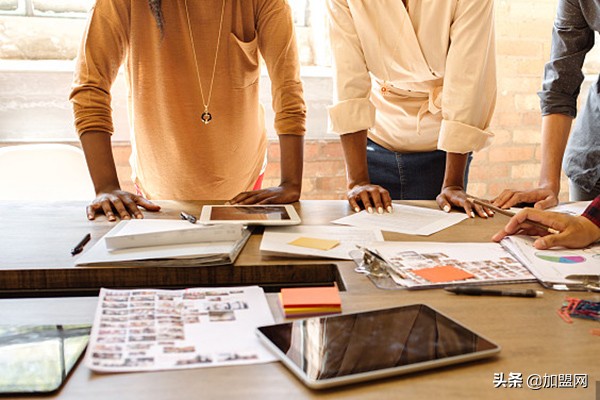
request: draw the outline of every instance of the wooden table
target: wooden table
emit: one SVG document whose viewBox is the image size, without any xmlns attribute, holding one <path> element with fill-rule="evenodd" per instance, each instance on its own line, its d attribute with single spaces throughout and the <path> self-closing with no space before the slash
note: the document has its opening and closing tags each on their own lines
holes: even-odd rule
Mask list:
<svg viewBox="0 0 600 400">
<path fill-rule="evenodd" d="M 149 373 L 95 374 L 80 364 L 56 399 L 180 399 L 184 398 L 233 399 L 295 399 L 318 398 L 383 399 L 595 399 L 600 373 L 600 339 L 588 333 L 597 323 L 581 320 L 568 325 L 555 314 L 566 294 L 545 289 L 544 297 L 535 299 L 455 296 L 440 290 L 379 290 L 366 278 L 353 272 L 353 263 L 346 262 L 286 260 L 279 258 L 262 258 L 257 250 L 261 237 L 257 235 L 251 239 L 234 266 L 220 272 L 203 271 L 195 275 L 188 271 L 176 271 L 177 280 L 165 273 L 159 278 L 174 287 L 191 278 L 190 285 L 215 284 L 228 272 L 235 276 L 222 284 L 254 284 L 258 280 L 274 276 L 269 282 L 275 286 L 289 281 L 308 283 L 337 279 L 346 289 L 341 293 L 344 313 L 418 303 L 428 304 L 503 346 L 500 355 L 496 358 L 426 372 L 323 391 L 314 391 L 305 387 L 280 363 L 240 367 L 228 367 Z M 90 291 L 98 282 L 108 287 L 120 283 L 135 285 L 132 275 L 140 275 L 139 282 L 150 282 L 155 278 L 134 267 L 133 271 L 113 270 L 112 281 L 106 269 L 93 269 L 79 276 L 68 250 L 87 232 L 91 232 L 95 241 L 112 226 L 102 219 L 92 223 L 86 220 L 83 203 L 53 204 L 21 204 L 1 202 L 0 207 L 0 287 L 5 295 L 19 295 L 19 285 L 26 289 L 20 294 L 32 295 L 34 285 L 43 286 L 43 291 L 58 292 L 67 286 Z M 83 323 L 92 321 L 96 297 L 0 298 L 0 323 Z M 386 240 L 469 241 L 475 242 L 486 241 L 507 220 L 502 215 L 489 220 L 466 220 L 456 226 L 428 237 L 420 237 L 385 233 Z M 351 212 L 344 201 L 303 201 L 297 206 L 305 224 L 323 224 Z M 525 380 L 532 375 L 587 374 L 588 388 L 556 388 L 528 389 Z M 181 210 L 197 213 L 201 203 L 160 202 L 164 211 L 160 214 L 146 213 L 147 217 L 173 217 Z M 524 380 L 523 388 L 494 388 L 494 374 L 521 373 Z M 276 321 L 284 320 L 274 294 L 267 294 Z M 600 295 L 574 292 L 570 295 L 600 302 Z M 517 286 L 541 289 L 536 283 Z M 415 202 L 420 205 L 433 206 L 432 202 Z"/>
</svg>

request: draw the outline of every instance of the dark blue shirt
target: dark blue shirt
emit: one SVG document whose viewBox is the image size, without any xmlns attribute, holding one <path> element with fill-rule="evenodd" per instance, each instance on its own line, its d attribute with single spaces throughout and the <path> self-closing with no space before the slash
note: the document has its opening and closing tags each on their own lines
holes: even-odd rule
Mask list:
<svg viewBox="0 0 600 400">
<path fill-rule="evenodd" d="M 600 0 L 559 0 L 558 9 L 552 33 L 551 59 L 545 66 L 542 90 L 538 94 L 541 100 L 542 115 L 555 114 L 565 114 L 575 118 L 577 114 L 577 100 L 584 77 L 582 70 L 585 57 L 594 45 L 594 31 L 600 32 Z M 586 104 L 576 121 L 568 143 L 563 162 L 563 168 L 568 177 L 576 184 L 587 191 L 592 191 L 600 180 L 600 77 L 590 88 Z"/>
</svg>

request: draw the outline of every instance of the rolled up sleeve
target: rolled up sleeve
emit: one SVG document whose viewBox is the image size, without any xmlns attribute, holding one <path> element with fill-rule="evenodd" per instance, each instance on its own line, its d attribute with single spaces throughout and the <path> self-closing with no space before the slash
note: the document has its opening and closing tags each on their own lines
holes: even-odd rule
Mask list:
<svg viewBox="0 0 600 400">
<path fill-rule="evenodd" d="M 79 136 L 87 132 L 94 131 L 113 133 L 113 127 L 110 90 L 124 58 L 127 45 L 127 37 L 118 24 L 102 15 L 99 4 L 91 10 L 87 26 L 83 36 L 76 63 L 72 90 L 69 98 L 73 106 L 75 128 Z M 120 15 L 121 19 L 126 19 L 127 15 Z"/>
<path fill-rule="evenodd" d="M 447 58 L 442 99 L 442 114 L 443 120 L 438 140 L 438 148 L 447 152 L 464 153 L 481 150 L 491 144 L 494 135 L 488 130 L 496 103 L 496 77 L 494 31 L 494 6 L 492 0 L 458 0 L 454 21 L 451 26 L 450 37 L 450 45 Z"/>
<path fill-rule="evenodd" d="M 257 29 L 259 41 L 259 47 L 266 64 L 271 81 L 272 101 L 273 110 L 275 114 L 274 127 L 278 135 L 286 134 L 299 135 L 305 135 L 306 109 L 303 93 L 303 86 L 300 77 L 299 59 L 291 11 L 289 5 L 283 0 L 264 1 L 258 17 Z"/>
<path fill-rule="evenodd" d="M 441 124 L 440 133 L 438 142 L 444 144 L 443 150 L 450 152 L 463 154 L 473 151 L 478 151 L 487 147 L 490 145 L 494 137 L 493 133 L 479 128 L 456 121 L 443 120 Z M 459 136 L 461 140 L 456 140 Z"/>
<path fill-rule="evenodd" d="M 329 131 L 334 133 L 341 134 L 351 133 L 371 128 L 375 123 L 375 108 L 370 100 L 371 80 L 360 41 L 355 28 L 351 12 L 346 0 L 328 0 L 327 4 L 329 19 L 329 30 L 334 68 L 334 104 L 328 108 L 329 116 Z"/>
<path fill-rule="evenodd" d="M 555 114 L 564 114 L 575 118 L 577 114 L 577 100 L 584 77 L 582 69 L 586 54 L 590 51 L 594 44 L 594 32 L 589 26 L 583 14 L 579 1 L 563 0 L 559 2 L 557 13 L 552 32 L 552 41 L 550 61 L 545 65 L 542 89 L 538 94 L 540 101 L 542 115 Z"/>
</svg>

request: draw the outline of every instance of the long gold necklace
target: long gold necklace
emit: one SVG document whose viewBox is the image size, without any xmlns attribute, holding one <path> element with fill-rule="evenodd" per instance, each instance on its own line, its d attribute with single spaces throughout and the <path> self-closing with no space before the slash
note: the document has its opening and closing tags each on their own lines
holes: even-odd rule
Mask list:
<svg viewBox="0 0 600 400">
<path fill-rule="evenodd" d="M 217 44 L 211 77 L 208 96 L 207 100 L 205 100 L 196 53 L 188 9 L 187 0 L 184 1 L 189 33 L 194 59 L 198 82 L 199 84 L 204 110 L 201 116 L 201 120 L 204 124 L 208 124 L 212 120 L 212 116 L 209 111 L 209 107 L 212 95 L 213 86 L 219 50 L 222 30 L 224 16 L 225 0 L 223 0 L 220 20 L 219 31 L 217 40 Z"/>
</svg>

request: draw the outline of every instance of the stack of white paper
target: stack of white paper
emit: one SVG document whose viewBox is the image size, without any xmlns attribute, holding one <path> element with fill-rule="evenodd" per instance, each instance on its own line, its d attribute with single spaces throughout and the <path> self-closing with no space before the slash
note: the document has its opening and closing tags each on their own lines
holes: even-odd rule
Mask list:
<svg viewBox="0 0 600 400">
<path fill-rule="evenodd" d="M 157 232 L 157 220 L 144 219 L 123 221 L 109 232 L 92 247 L 78 258 L 75 266 L 169 266 L 173 265 L 182 266 L 199 266 L 229 264 L 234 262 L 237 256 L 252 233 L 246 227 L 238 232 L 236 226 L 230 226 L 223 231 L 222 237 L 228 234 L 237 239 L 214 241 L 173 243 L 173 239 L 179 237 L 180 232 L 174 231 L 168 232 Z M 164 245 L 146 245 L 142 247 L 134 247 L 118 249 L 108 249 L 106 237 L 116 239 L 122 231 L 127 232 L 133 236 L 139 235 L 141 239 L 134 239 L 141 243 L 156 243 L 163 239 Z M 181 236 L 191 236 L 198 234 L 189 230 L 190 223 L 186 221 L 166 221 L 170 224 L 179 226 L 184 232 Z M 227 229 L 233 229 L 228 233 Z"/>
<path fill-rule="evenodd" d="M 104 237 L 107 249 L 112 250 L 129 248 L 205 242 L 234 241 L 242 238 L 243 224 L 196 225 L 183 220 L 175 220 L 141 219 L 139 220 L 122 220 Z"/>
</svg>

